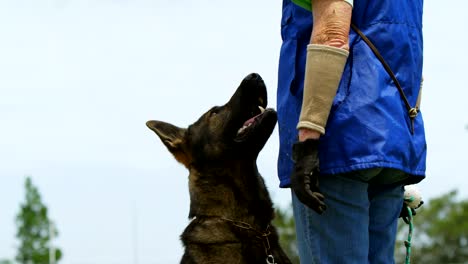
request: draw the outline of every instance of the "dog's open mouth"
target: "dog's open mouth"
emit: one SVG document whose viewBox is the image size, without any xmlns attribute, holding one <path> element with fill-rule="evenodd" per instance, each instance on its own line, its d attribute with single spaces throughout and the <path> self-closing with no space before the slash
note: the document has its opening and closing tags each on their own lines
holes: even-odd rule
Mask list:
<svg viewBox="0 0 468 264">
<path fill-rule="evenodd" d="M 258 74 L 253 73 L 244 78 L 239 87 L 231 98 L 227 105 L 232 109 L 231 122 L 234 136 L 233 140 L 236 142 L 245 144 L 255 146 L 264 144 L 272 132 L 275 126 L 277 120 L 276 111 L 270 108 L 266 109 L 268 103 L 267 100 L 267 90 L 264 81 Z"/>
<path fill-rule="evenodd" d="M 245 130 L 253 124 L 256 120 L 258 118 L 263 114 L 265 110 L 262 106 L 258 106 L 259 110 L 260 110 L 260 114 L 257 115 L 251 118 L 244 122 L 243 126 L 238 130 L 237 135 L 239 135 L 243 134 Z"/>
<path fill-rule="evenodd" d="M 252 117 L 247 120 L 243 123 L 242 127 L 238 129 L 236 136 L 234 140 L 238 142 L 245 141 L 258 127 L 261 123 L 264 118 L 271 113 L 272 113 L 276 112 L 274 110 L 270 108 L 266 109 L 262 106 L 258 105 L 258 110 L 252 113 Z"/>
</svg>

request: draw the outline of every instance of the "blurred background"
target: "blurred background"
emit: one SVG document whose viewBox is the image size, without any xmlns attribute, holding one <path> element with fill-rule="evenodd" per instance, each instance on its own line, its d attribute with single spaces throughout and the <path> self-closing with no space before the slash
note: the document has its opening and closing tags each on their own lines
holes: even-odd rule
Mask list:
<svg viewBox="0 0 468 264">
<path fill-rule="evenodd" d="M 146 128 L 145 121 L 152 119 L 167 121 L 182 127 L 191 123 L 212 106 L 227 101 L 244 76 L 252 72 L 260 73 L 268 86 L 269 107 L 275 107 L 278 57 L 281 43 L 280 32 L 281 0 L 236 1 L 188 0 L 0 0 L 0 263 L 12 263 L 21 253 L 22 244 L 31 237 L 42 237 L 41 244 L 59 249 L 52 254 L 61 264 L 121 264 L 178 263 L 183 250 L 178 237 L 187 224 L 189 202 L 186 169 L 177 163 L 152 131 Z M 468 56 L 463 47 L 467 42 L 468 2 L 460 0 L 445 2 L 426 1 L 424 11 L 425 60 L 422 111 L 425 120 L 428 146 L 427 179 L 418 185 L 426 201 L 433 200 L 442 202 L 427 203 L 420 219 L 426 220 L 426 226 L 437 226 L 439 233 L 451 234 L 439 239 L 433 231 L 420 229 L 428 234 L 418 243 L 421 249 L 439 245 L 448 251 L 440 254 L 460 256 L 440 262 L 434 258 L 422 263 L 468 263 L 468 218 L 465 214 L 468 182 L 468 88 L 465 82 Z M 284 212 L 288 220 L 290 200 L 289 189 L 279 189 L 276 168 L 278 137 L 276 129 L 258 159 L 259 169 L 265 179 L 276 207 Z M 25 232 L 33 225 L 42 227 L 37 234 Z M 43 252 L 45 257 L 34 263 L 49 263 L 48 252 Z"/>
</svg>

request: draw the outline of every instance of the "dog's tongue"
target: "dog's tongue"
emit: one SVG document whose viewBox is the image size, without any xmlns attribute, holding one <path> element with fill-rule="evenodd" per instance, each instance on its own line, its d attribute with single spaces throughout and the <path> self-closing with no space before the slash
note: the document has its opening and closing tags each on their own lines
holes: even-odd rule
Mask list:
<svg viewBox="0 0 468 264">
<path fill-rule="evenodd" d="M 251 118 L 244 122 L 243 126 L 248 126 L 248 125 L 253 123 L 257 117 L 261 116 L 264 113 L 265 109 L 259 106 L 259 107 L 261 111 L 262 112 L 257 115 Z"/>
<path fill-rule="evenodd" d="M 248 126 L 248 125 L 253 123 L 255 121 L 256 117 L 260 116 L 262 114 L 258 114 L 260 115 L 257 115 L 251 118 L 244 122 L 243 126 Z"/>
</svg>

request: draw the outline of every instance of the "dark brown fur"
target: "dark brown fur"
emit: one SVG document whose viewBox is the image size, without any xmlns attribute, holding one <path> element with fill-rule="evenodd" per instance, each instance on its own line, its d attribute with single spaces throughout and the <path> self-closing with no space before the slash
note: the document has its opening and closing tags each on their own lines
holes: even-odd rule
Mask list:
<svg viewBox="0 0 468 264">
<path fill-rule="evenodd" d="M 242 82 L 228 103 L 222 106 L 213 108 L 200 117 L 197 121 L 185 129 L 160 121 L 148 121 L 147 126 L 156 133 L 175 158 L 189 169 L 190 212 L 189 216 L 192 220 L 181 236 L 185 249 L 181 263 L 213 264 L 218 263 L 231 264 L 266 263 L 267 255 L 271 254 L 277 264 L 291 263 L 279 244 L 278 235 L 271 223 L 274 217 L 272 202 L 263 180 L 258 171 L 256 161 L 258 155 L 274 129 L 277 119 L 275 110 L 267 109 L 261 116 L 258 106 L 267 107 L 267 95 L 264 83 L 259 74 L 250 74 Z M 255 122 L 242 134 L 237 133 L 245 121 L 255 116 Z"/>
</svg>

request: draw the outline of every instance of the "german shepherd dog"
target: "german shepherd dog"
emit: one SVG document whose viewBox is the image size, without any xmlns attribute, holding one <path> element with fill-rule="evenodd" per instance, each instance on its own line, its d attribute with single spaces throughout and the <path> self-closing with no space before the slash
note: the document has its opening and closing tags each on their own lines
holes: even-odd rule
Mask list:
<svg viewBox="0 0 468 264">
<path fill-rule="evenodd" d="M 147 126 L 156 133 L 173 156 L 189 170 L 190 216 L 191 221 L 181 236 L 185 251 L 180 263 L 212 264 L 219 263 L 228 264 L 291 263 L 287 256 L 280 246 L 277 232 L 271 222 L 274 217 L 274 209 L 263 179 L 257 169 L 256 158 L 270 136 L 276 124 L 277 116 L 273 109 L 264 109 L 267 105 L 267 92 L 263 79 L 257 74 L 253 73 L 245 77 L 232 97 L 225 105 L 213 107 L 187 128 L 180 128 L 168 123 L 159 121 L 148 121 Z"/>
</svg>

